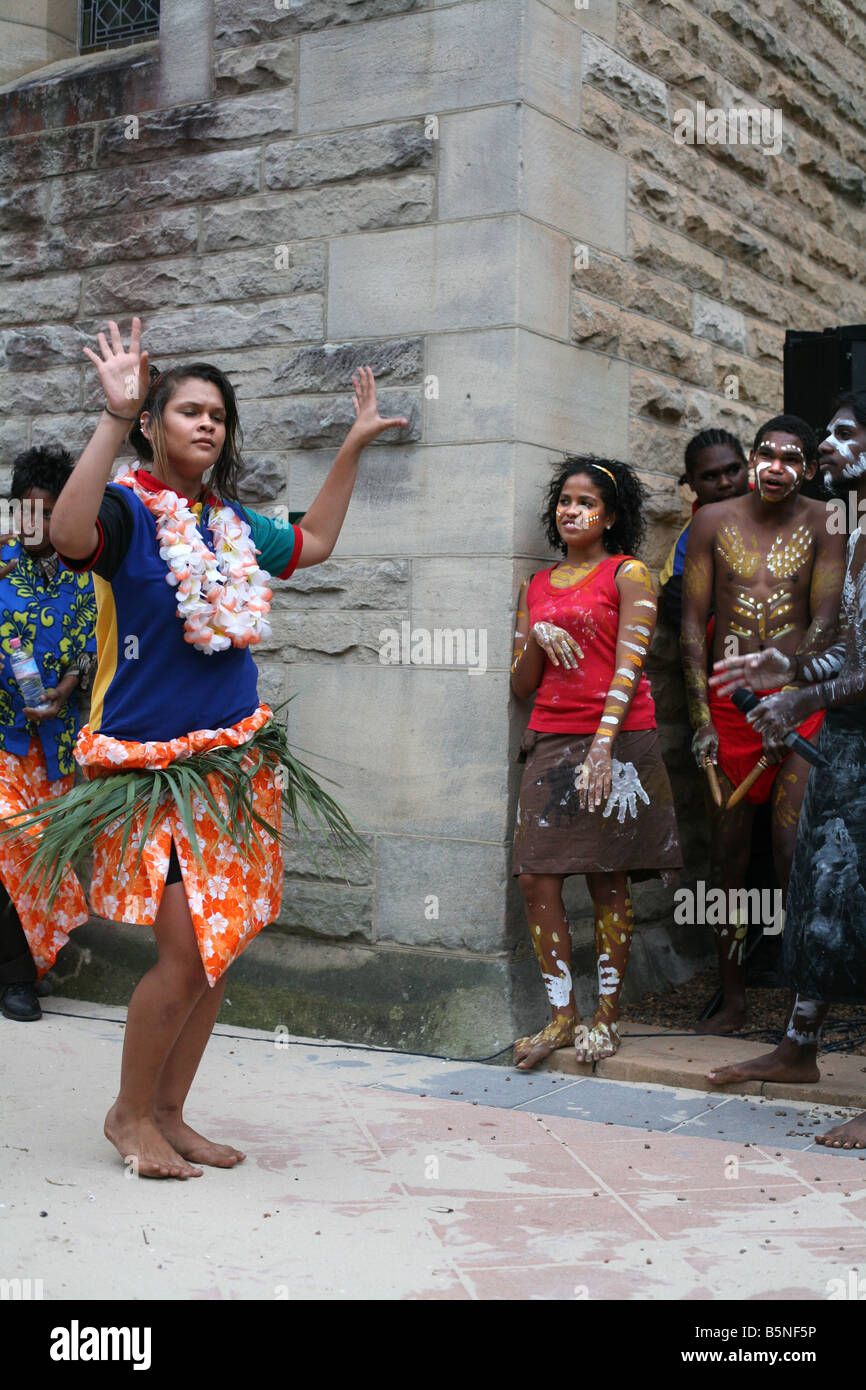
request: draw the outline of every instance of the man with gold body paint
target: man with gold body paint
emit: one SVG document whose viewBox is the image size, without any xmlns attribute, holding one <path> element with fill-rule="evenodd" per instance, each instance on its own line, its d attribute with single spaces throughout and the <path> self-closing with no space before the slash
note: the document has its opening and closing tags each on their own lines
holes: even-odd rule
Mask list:
<svg viewBox="0 0 866 1390">
<path fill-rule="evenodd" d="M 726 802 L 762 753 L 750 727 L 729 700 L 708 689 L 707 615 L 712 604 L 716 613 L 711 660 L 748 655 L 772 647 L 802 662 L 829 644 L 835 632 L 844 572 L 844 539 L 828 528 L 826 504 L 800 496 L 801 483 L 816 473 L 817 444 L 812 429 L 795 415 L 776 416 L 759 429 L 749 460 L 755 474 L 755 491 L 735 499 L 701 508 L 692 522 L 684 570 L 684 602 L 681 647 L 690 719 L 695 732 L 692 748 L 699 767 L 716 764 L 723 802 L 720 808 L 707 796 L 711 835 L 710 878 L 731 902 L 730 891 L 744 885 L 755 805 L 770 799 L 774 864 L 783 895 L 787 889 L 800 811 L 810 764 L 780 743 L 764 743 L 763 752 L 771 766 L 738 804 L 727 810 Z M 721 1009 L 697 1031 L 730 1034 L 746 1023 L 744 949 L 749 922 L 730 920 L 714 927 L 724 997 Z M 821 716 L 799 729 L 804 738 L 816 737 Z"/>
</svg>

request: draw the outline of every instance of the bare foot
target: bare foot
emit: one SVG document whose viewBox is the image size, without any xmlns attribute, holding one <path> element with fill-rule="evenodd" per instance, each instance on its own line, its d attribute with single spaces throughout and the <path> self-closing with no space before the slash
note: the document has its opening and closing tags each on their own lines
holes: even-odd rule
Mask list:
<svg viewBox="0 0 866 1390">
<path fill-rule="evenodd" d="M 581 1062 L 603 1060 L 614 1055 L 620 1046 L 621 1040 L 615 1023 L 594 1022 L 592 1028 L 584 1033 L 586 1035 L 575 1039 L 576 1059 Z"/>
<path fill-rule="evenodd" d="M 866 1111 L 845 1123 L 835 1127 L 820 1135 L 815 1136 L 815 1142 L 827 1147 L 846 1149 L 866 1149 Z"/>
<path fill-rule="evenodd" d="M 157 1122 L 164 1137 L 182 1157 L 195 1163 L 223 1168 L 231 1168 L 244 1160 L 246 1155 L 242 1152 L 226 1144 L 220 1144 L 209 1140 L 192 1129 L 183 1119 L 167 1118 L 158 1114 Z"/>
<path fill-rule="evenodd" d="M 800 1055 L 804 1049 L 796 1048 L 793 1056 L 783 1043 L 774 1052 L 736 1064 L 714 1069 L 707 1073 L 708 1079 L 715 1085 L 720 1086 L 755 1080 L 775 1081 L 802 1084 L 818 1082 L 820 1075 L 814 1051 L 810 1049 L 805 1056 Z"/>
<path fill-rule="evenodd" d="M 576 1019 L 571 1018 L 554 1020 L 538 1033 L 532 1036 L 517 1040 L 514 1046 L 514 1064 L 517 1069 L 528 1070 L 549 1055 L 553 1051 L 559 1048 L 570 1046 L 574 1040 Z"/>
<path fill-rule="evenodd" d="M 105 1118 L 104 1133 L 124 1160 L 136 1159 L 134 1171 L 137 1176 L 155 1178 L 184 1178 L 203 1176 L 202 1171 L 188 1163 L 170 1144 L 152 1119 L 123 1117 L 116 1102 Z"/>
<path fill-rule="evenodd" d="M 747 1015 L 745 1005 L 729 1004 L 724 1004 L 710 1019 L 698 1022 L 693 1026 L 696 1034 L 728 1035 L 743 1029 L 747 1022 Z"/>
</svg>

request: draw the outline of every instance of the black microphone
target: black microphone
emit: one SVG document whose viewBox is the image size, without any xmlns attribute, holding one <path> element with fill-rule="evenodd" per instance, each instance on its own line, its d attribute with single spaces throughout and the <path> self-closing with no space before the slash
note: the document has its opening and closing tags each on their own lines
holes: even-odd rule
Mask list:
<svg viewBox="0 0 866 1390">
<path fill-rule="evenodd" d="M 825 767 L 829 766 L 827 759 L 808 741 L 796 732 L 792 731 L 783 736 L 783 741 L 791 750 L 796 752 L 813 766 L 818 767 Z M 761 703 L 756 695 L 746 687 L 739 687 L 732 692 L 731 700 L 741 713 L 746 714 L 755 708 Z"/>
</svg>

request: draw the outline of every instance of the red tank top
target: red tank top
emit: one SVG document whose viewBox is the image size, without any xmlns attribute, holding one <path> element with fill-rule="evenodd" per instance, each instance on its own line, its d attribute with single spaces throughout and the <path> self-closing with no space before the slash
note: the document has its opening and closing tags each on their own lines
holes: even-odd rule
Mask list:
<svg viewBox="0 0 866 1390">
<path fill-rule="evenodd" d="M 620 598 L 615 579 L 617 568 L 630 556 L 614 555 L 604 558 L 586 577 L 571 587 L 558 589 L 550 584 L 551 569 L 535 574 L 527 591 L 527 605 L 530 627 L 539 621 L 548 621 L 571 633 L 585 654 L 575 671 L 554 665 L 546 656 L 543 676 L 537 691 L 529 728 L 543 733 L 594 734 L 598 729 L 614 674 Z M 655 709 L 647 676 L 642 672 L 629 712 L 621 727 L 623 731 L 656 729 Z"/>
</svg>

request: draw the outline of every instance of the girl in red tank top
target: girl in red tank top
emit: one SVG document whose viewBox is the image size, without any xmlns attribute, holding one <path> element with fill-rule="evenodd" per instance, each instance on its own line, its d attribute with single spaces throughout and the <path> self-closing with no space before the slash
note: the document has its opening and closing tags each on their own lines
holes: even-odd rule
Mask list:
<svg viewBox="0 0 866 1390">
<path fill-rule="evenodd" d="M 654 705 L 644 667 L 656 620 L 656 601 L 647 568 L 633 557 L 643 530 L 643 488 L 629 467 L 618 461 L 582 456 L 567 459 L 549 488 L 545 516 L 549 541 L 564 552 L 566 560 L 524 582 L 518 604 L 512 686 L 518 698 L 536 697 L 523 747 L 527 757 L 518 806 L 513 866 L 525 902 L 531 937 L 551 1008 L 551 1024 L 515 1044 L 515 1064 L 524 1071 L 555 1049 L 574 1042 L 580 1062 L 611 1056 L 620 1044 L 616 1024 L 633 923 L 628 875 L 645 877 L 682 867 L 670 785 L 658 750 Z M 570 933 L 561 895 L 565 876 L 584 872 L 593 903 L 599 999 L 590 1028 L 580 1022 L 571 974 Z"/>
</svg>

